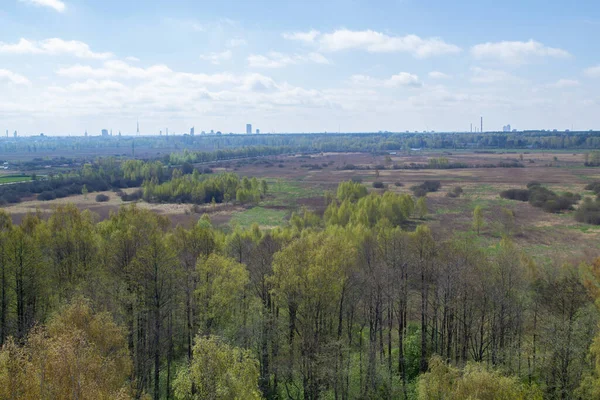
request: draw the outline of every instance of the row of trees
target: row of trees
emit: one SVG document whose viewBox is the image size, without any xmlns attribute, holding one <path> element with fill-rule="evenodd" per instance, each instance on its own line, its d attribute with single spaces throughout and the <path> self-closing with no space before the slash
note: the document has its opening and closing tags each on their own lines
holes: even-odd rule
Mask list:
<svg viewBox="0 0 600 400">
<path fill-rule="evenodd" d="M 213 202 L 218 203 L 227 202 L 235 200 L 242 204 L 260 201 L 261 197 L 267 194 L 269 184 L 264 180 L 260 181 L 254 177 L 250 179 L 246 177 L 240 178 L 235 174 L 229 173 L 207 176 L 201 175 L 196 171 L 191 175 L 181 175 L 180 170 L 175 170 L 172 179 L 161 184 L 154 179 L 145 182 L 143 186 L 143 199 L 149 202 L 167 202 L 203 204 Z"/>
<path fill-rule="evenodd" d="M 514 392 L 516 398 L 586 398 L 600 391 L 600 379 L 592 361 L 598 347 L 589 348 L 597 334 L 598 312 L 593 302 L 600 292 L 600 263 L 577 266 L 535 263 L 507 237 L 492 248 L 481 248 L 474 232 L 445 238 L 421 224 L 412 232 L 403 231 L 394 218 L 398 212 L 407 220 L 412 214 L 407 197 L 369 194 L 356 183 L 342 184 L 324 219 L 308 211 L 293 216 L 288 227 L 267 231 L 254 227 L 226 233 L 214 228 L 205 216 L 194 227 L 170 229 L 168 219 L 131 204 L 102 222 L 70 205 L 59 208 L 46 220 L 30 214 L 16 227 L 5 213 L 0 213 L 0 342 L 0 398 L 107 398 L 286 399 L 398 399 L 477 398 L 487 392 L 492 399 Z M 350 209 L 344 224 L 330 216 L 334 207 Z"/>
</svg>

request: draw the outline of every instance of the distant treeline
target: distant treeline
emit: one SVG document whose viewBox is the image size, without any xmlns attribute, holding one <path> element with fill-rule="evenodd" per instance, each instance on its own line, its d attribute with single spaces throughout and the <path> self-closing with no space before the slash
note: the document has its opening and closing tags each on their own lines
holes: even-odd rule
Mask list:
<svg viewBox="0 0 600 400">
<path fill-rule="evenodd" d="M 40 200 L 50 200 L 79 194 L 141 186 L 146 181 L 152 181 L 159 184 L 171 179 L 173 175 L 190 174 L 194 172 L 199 175 L 213 172 L 208 167 L 197 171 L 189 164 L 182 165 L 180 169 L 171 168 L 158 161 L 126 160 L 120 163 L 113 158 L 105 158 L 93 163 L 86 164 L 75 172 L 67 173 L 51 174 L 42 178 L 33 177 L 31 181 L 0 186 L 0 204 L 17 203 L 26 198 L 36 196 Z M 126 199 L 127 195 L 123 194 L 122 198 Z"/>
</svg>

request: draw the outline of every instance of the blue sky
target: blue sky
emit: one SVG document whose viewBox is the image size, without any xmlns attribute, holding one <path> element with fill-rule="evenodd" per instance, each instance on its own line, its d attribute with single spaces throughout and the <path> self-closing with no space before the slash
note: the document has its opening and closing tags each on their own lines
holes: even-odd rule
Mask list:
<svg viewBox="0 0 600 400">
<path fill-rule="evenodd" d="M 80 134 L 86 130 L 95 135 L 103 128 L 133 134 L 138 117 L 144 134 L 157 134 L 168 127 L 171 132 L 214 130 L 242 133 L 247 122 L 265 132 L 467 130 L 484 115 L 484 130 L 501 130 L 505 123 L 519 129 L 598 129 L 600 105 L 600 3 L 596 1 L 518 0 L 443 1 L 439 0 L 337 1 L 173 1 L 1 0 L 0 13 L 0 129 L 18 130 L 22 134 Z"/>
</svg>

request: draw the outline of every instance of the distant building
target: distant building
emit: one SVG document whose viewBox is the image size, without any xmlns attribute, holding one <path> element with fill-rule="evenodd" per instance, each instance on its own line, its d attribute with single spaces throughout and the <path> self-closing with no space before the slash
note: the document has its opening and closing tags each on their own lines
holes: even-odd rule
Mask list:
<svg viewBox="0 0 600 400">
<path fill-rule="evenodd" d="M 214 130 L 211 129 L 210 134 L 214 134 Z"/>
<path fill-rule="evenodd" d="M 109 133 L 107 129 L 102 129 L 101 134 L 102 137 L 106 137 L 109 136 Z"/>
<path fill-rule="evenodd" d="M 195 134 L 195 128 L 193 127 L 191 128 L 190 129 L 190 136 L 194 136 Z"/>
<path fill-rule="evenodd" d="M 13 134 L 13 137 L 16 138 L 17 138 L 18 134 L 16 130 L 15 130 Z"/>
<path fill-rule="evenodd" d="M 84 136 L 87 137 L 88 135 L 88 133 L 86 129 Z"/>
<path fill-rule="evenodd" d="M 252 134 L 252 125 L 250 124 L 246 124 L 246 134 Z"/>
<path fill-rule="evenodd" d="M 256 134 L 260 134 L 260 129 L 256 129 Z"/>
<path fill-rule="evenodd" d="M 205 135 L 207 133 L 204 131 L 205 130 L 201 131 L 201 135 Z"/>
<path fill-rule="evenodd" d="M 511 132 L 511 125 L 509 124 L 504 126 L 503 127 L 503 132 Z"/>
</svg>

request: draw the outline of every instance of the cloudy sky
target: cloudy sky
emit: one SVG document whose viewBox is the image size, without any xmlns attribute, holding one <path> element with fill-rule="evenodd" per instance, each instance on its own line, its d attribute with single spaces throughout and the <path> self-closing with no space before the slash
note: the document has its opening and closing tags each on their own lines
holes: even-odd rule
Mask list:
<svg viewBox="0 0 600 400">
<path fill-rule="evenodd" d="M 484 116 L 484 130 L 501 130 L 505 123 L 519 129 L 600 129 L 600 3 L 596 0 L 456 0 L 302 0 L 209 1 L 187 0 L 0 0 L 0 128 L 27 134 L 81 134 L 86 130 L 95 134 L 104 128 L 133 134 L 139 117 L 142 133 L 155 134 L 168 127 L 171 132 L 184 132 L 194 125 L 198 131 L 243 132 L 247 122 L 265 132 L 464 130 Z"/>
</svg>

